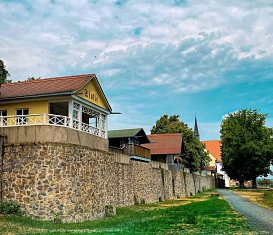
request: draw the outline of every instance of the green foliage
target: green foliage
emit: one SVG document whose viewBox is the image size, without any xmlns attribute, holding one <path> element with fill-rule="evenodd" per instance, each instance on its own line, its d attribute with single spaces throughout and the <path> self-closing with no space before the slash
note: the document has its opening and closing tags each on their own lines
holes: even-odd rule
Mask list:
<svg viewBox="0 0 273 235">
<path fill-rule="evenodd" d="M 272 184 L 270 183 L 272 183 L 270 179 L 268 179 L 264 178 L 264 179 L 258 181 L 258 184 L 262 186 L 268 186 Z"/>
<path fill-rule="evenodd" d="M 105 205 L 105 215 L 106 217 L 110 217 L 115 215 L 114 207 L 111 205 Z"/>
<path fill-rule="evenodd" d="M 37 78 L 33 77 L 29 77 L 29 79 L 28 77 L 26 81 L 39 80 L 42 78 L 40 77 Z"/>
<path fill-rule="evenodd" d="M 21 213 L 20 205 L 17 203 L 13 201 L 8 201 L 6 202 L 0 202 L 0 214 L 11 214 L 20 215 Z"/>
<path fill-rule="evenodd" d="M 248 110 L 244 109 L 231 114 L 228 114 L 226 118 L 222 120 L 220 134 L 221 132 L 221 140 L 222 144 L 221 149 L 222 153 L 223 169 L 232 179 L 236 179 L 242 182 L 245 180 L 252 180 L 254 187 L 256 184 L 256 177 L 262 175 L 267 176 L 270 172 L 270 163 L 273 159 L 273 140 L 270 138 L 271 130 L 265 126 L 266 114 L 259 114 L 257 110 Z"/>
<path fill-rule="evenodd" d="M 54 217 L 54 221 L 53 222 L 57 224 L 61 224 L 62 222 L 61 217 L 59 213 L 56 213 Z"/>
<path fill-rule="evenodd" d="M 8 80 L 7 77 L 11 75 L 9 73 L 6 69 L 6 65 L 5 67 L 3 60 L 0 60 L 0 85 L 3 84 L 12 82 L 10 81 L 12 80 Z"/>
<path fill-rule="evenodd" d="M 273 208 L 273 191 L 264 191 L 262 199 L 262 203 L 267 206 L 271 208 L 272 210 Z"/>
<path fill-rule="evenodd" d="M 183 163 L 185 166 L 193 171 L 201 171 L 204 165 L 209 165 L 210 158 L 203 145 L 194 135 L 194 133 L 192 129 L 187 126 L 184 122 L 179 120 L 179 115 L 175 115 L 168 117 L 170 116 L 166 115 L 161 116 L 159 120 L 156 121 L 156 125 L 151 128 L 151 134 L 155 134 L 178 133 L 182 133 L 185 146 L 184 147 L 184 152 L 182 155 Z"/>
<path fill-rule="evenodd" d="M 134 205 L 139 205 L 140 204 L 139 201 L 138 197 L 135 193 L 134 196 Z"/>
</svg>

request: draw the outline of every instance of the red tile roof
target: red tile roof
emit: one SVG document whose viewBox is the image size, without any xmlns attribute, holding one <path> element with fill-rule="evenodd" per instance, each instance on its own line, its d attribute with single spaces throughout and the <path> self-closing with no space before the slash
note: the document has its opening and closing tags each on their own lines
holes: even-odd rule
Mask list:
<svg viewBox="0 0 273 235">
<path fill-rule="evenodd" d="M 43 79 L 27 81 L 19 82 L 14 82 L 6 84 L 2 84 L 0 90 L 0 99 L 11 99 L 16 98 L 29 97 L 43 95 L 47 95 L 65 93 L 71 93 L 78 90 L 94 77 L 95 77 L 95 74 L 83 74 L 85 75 L 80 75 L 60 77 Z"/>
<path fill-rule="evenodd" d="M 140 145 L 147 148 L 149 148 L 151 150 L 151 154 L 153 155 L 158 154 L 165 154 L 163 155 L 170 154 L 177 154 L 181 153 L 182 145 L 182 134 L 180 133 L 177 133 L 173 134 L 159 134 L 147 135 L 151 143 L 145 144 Z"/>
<path fill-rule="evenodd" d="M 217 162 L 222 162 L 221 155 L 221 149 L 220 151 L 221 144 L 220 140 L 208 140 L 206 141 L 201 141 L 204 145 L 205 143 L 205 147 L 209 152 L 211 154 L 215 157 Z"/>
</svg>

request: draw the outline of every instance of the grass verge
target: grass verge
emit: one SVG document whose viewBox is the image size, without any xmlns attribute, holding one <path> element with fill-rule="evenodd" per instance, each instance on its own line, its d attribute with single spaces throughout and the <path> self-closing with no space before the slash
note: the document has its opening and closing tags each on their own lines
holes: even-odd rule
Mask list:
<svg viewBox="0 0 273 235">
<path fill-rule="evenodd" d="M 273 210 L 273 190 L 255 189 L 238 189 L 234 190 L 231 190 L 235 193 L 259 205 L 267 208 Z"/>
<path fill-rule="evenodd" d="M 4 216 L 0 218 L 0 234 L 7 234 L 11 235 L 24 234 L 48 234 L 52 235 L 67 234 L 77 234 L 81 235 L 90 234 L 162 234 L 248 234 L 254 234 L 247 224 L 246 219 L 241 215 L 235 212 L 222 197 L 215 197 L 211 196 L 212 191 L 208 191 L 192 197 L 155 203 L 119 208 L 117 208 L 117 215 L 113 217 L 108 217 L 100 220 L 81 223 L 58 224 L 49 222 L 33 220 L 32 219 L 18 216 Z"/>
</svg>

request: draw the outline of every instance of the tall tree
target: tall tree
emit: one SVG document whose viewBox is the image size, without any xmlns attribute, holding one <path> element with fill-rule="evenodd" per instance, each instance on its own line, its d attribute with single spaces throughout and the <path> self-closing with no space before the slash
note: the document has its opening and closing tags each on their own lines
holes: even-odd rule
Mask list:
<svg viewBox="0 0 273 235">
<path fill-rule="evenodd" d="M 3 60 L 0 60 L 0 85 L 3 84 L 12 82 L 10 81 L 12 80 L 8 80 L 7 77 L 10 76 L 9 72 L 7 71 L 5 67 L 6 67 L 4 64 Z"/>
<path fill-rule="evenodd" d="M 151 134 L 155 134 L 178 133 L 183 133 L 183 138 L 185 145 L 185 152 L 182 156 L 183 162 L 187 167 L 193 171 L 201 171 L 204 166 L 209 164 L 210 159 L 202 143 L 195 137 L 192 129 L 187 126 L 184 122 L 179 120 L 179 115 L 174 115 L 170 116 L 166 115 L 161 116 L 159 120 L 156 121 L 156 125 L 151 128 Z"/>
<path fill-rule="evenodd" d="M 222 144 L 221 148 L 222 154 L 223 169 L 231 178 L 239 180 L 242 185 L 244 180 L 252 180 L 253 188 L 256 188 L 256 177 L 261 176 L 267 176 L 270 172 L 270 164 L 273 159 L 273 141 L 270 136 L 273 131 L 265 126 L 265 121 L 268 114 L 261 114 L 256 110 L 248 110 L 244 109 L 231 114 L 230 113 L 222 120 L 220 134 L 221 132 L 221 140 Z"/>
</svg>

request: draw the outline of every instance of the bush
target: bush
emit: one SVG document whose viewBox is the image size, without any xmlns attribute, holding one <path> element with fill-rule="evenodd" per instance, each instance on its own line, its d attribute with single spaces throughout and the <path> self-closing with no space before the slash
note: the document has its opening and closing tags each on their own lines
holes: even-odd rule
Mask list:
<svg viewBox="0 0 273 235">
<path fill-rule="evenodd" d="M 21 213 L 20 205 L 16 202 L 12 201 L 9 201 L 5 202 L 0 202 L 0 213 L 3 214 L 13 214 L 20 215 Z"/>
<path fill-rule="evenodd" d="M 115 215 L 116 213 L 116 209 L 111 205 L 105 205 L 105 216 L 107 217 L 111 217 Z"/>
<path fill-rule="evenodd" d="M 63 223 L 62 222 L 61 217 L 59 213 L 56 213 L 54 217 L 54 223 L 59 224 Z"/>
<path fill-rule="evenodd" d="M 135 193 L 134 196 L 134 205 L 139 205 L 140 204 L 138 198 L 138 197 Z"/>
</svg>

